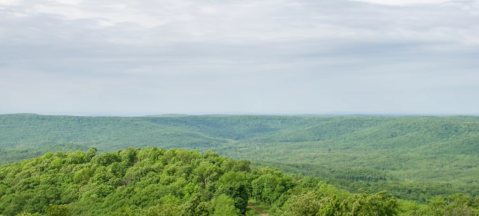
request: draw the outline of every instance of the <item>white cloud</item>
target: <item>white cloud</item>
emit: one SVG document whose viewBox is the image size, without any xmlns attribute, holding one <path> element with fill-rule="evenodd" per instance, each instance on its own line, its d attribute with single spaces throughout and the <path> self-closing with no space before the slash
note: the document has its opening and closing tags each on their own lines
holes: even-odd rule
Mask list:
<svg viewBox="0 0 479 216">
<path fill-rule="evenodd" d="M 472 113 L 479 105 L 471 99 L 479 92 L 477 80 L 479 34 L 477 2 L 441 2 L 411 1 L 373 3 L 339 0 L 312 1 L 274 0 L 257 1 L 181 0 L 148 1 L 106 0 L 34 0 L 12 1 L 0 0 L 0 99 L 3 103 L 0 112 L 54 112 L 81 110 L 147 113 L 170 112 L 329 112 L 340 111 L 401 112 L 399 104 L 407 104 L 403 112 L 428 111 L 435 113 L 453 112 Z M 462 97 L 453 100 L 451 91 Z"/>
<path fill-rule="evenodd" d="M 433 4 L 441 4 L 451 1 L 449 0 L 356 0 L 358 1 L 371 3 L 375 4 L 390 5 L 401 6 L 410 5 L 414 5 Z"/>
<path fill-rule="evenodd" d="M 19 4 L 21 0 L 0 0 L 0 5 L 7 5 L 5 6 L 17 5 Z"/>
<path fill-rule="evenodd" d="M 81 3 L 83 1 L 81 0 L 55 0 L 55 2 L 63 4 L 72 5 L 77 5 Z"/>
<path fill-rule="evenodd" d="M 113 1 L 71 0 L 51 1 L 41 0 L 29 1 L 25 0 L 18 6 L 6 10 L 7 14 L 20 14 L 36 19 L 40 16 L 49 16 L 61 22 L 76 22 L 70 24 L 76 26 L 61 26 L 70 29 L 92 28 L 105 42 L 140 44 L 209 41 L 234 42 L 289 41 L 311 39 L 342 39 L 362 41 L 393 40 L 436 40 L 470 44 L 477 44 L 478 29 L 474 21 L 477 17 L 474 10 L 467 9 L 475 5 L 469 3 L 451 4 L 410 4 L 406 1 L 396 1 L 404 3 L 407 7 L 384 6 L 376 4 L 346 1 L 309 1 L 273 0 L 259 1 L 248 0 L 239 2 L 221 1 L 201 1 L 183 0 L 154 2 L 141 0 L 133 2 L 124 0 Z M 414 3 L 426 3 L 421 0 Z"/>
</svg>

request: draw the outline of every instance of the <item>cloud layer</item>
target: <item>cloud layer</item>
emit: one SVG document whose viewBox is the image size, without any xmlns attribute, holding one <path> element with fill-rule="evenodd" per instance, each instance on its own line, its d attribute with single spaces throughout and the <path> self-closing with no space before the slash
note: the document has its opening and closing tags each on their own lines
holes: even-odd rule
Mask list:
<svg viewBox="0 0 479 216">
<path fill-rule="evenodd" d="M 312 1 L 272 0 L 259 1 L 179 0 L 150 1 L 142 0 L 0 0 L 0 102 L 0 113 L 32 112 L 54 114 L 112 114 L 116 115 L 174 113 L 387 113 L 430 114 L 478 114 L 479 102 L 474 99 L 479 92 L 479 1 L 444 1 L 430 0 L 416 1 L 376 0 L 354 1 L 334 0 Z"/>
</svg>

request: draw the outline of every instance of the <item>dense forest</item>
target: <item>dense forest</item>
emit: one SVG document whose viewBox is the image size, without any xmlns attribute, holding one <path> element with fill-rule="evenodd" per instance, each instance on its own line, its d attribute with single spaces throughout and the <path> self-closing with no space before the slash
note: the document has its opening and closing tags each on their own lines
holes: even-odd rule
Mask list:
<svg viewBox="0 0 479 216">
<path fill-rule="evenodd" d="M 421 205 L 411 201 L 397 199 L 386 192 L 372 193 L 365 191 L 353 193 L 338 189 L 316 178 L 284 173 L 274 168 L 252 167 L 249 161 L 230 159 L 209 151 L 203 154 L 196 150 L 174 149 L 169 150 L 148 147 L 141 149 L 129 148 L 99 155 L 94 147 L 86 151 L 47 153 L 40 157 L 25 160 L 12 164 L 0 166 L 0 214 L 7 215 L 129 215 L 205 215 L 250 215 L 259 214 L 247 206 L 249 202 L 261 207 L 271 215 L 316 215 L 321 216 L 354 215 L 475 215 L 479 213 L 479 200 L 467 195 L 457 194 L 446 197 L 440 196 L 430 199 L 427 204 Z"/>
<path fill-rule="evenodd" d="M 387 189 L 394 197 L 425 203 L 433 197 L 439 195 L 448 196 L 458 193 L 468 194 L 474 197 L 479 195 L 479 117 L 463 116 L 439 117 L 412 116 L 408 117 L 356 116 L 163 116 L 137 117 L 98 117 L 48 116 L 28 114 L 0 115 L 0 165 L 40 156 L 47 152 L 85 150 L 93 146 L 101 152 L 109 152 L 129 147 L 140 148 L 148 146 L 168 149 L 173 148 L 195 149 L 203 153 L 210 150 L 230 158 L 251 160 L 253 165 L 276 167 L 285 172 L 306 176 L 316 176 L 340 189 L 355 192 L 362 188 L 374 193 Z"/>
</svg>

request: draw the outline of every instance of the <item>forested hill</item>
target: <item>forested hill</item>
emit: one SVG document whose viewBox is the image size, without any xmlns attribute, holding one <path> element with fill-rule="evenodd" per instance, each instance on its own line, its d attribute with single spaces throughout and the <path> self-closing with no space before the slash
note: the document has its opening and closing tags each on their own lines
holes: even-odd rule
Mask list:
<svg viewBox="0 0 479 216">
<path fill-rule="evenodd" d="M 208 151 L 204 155 L 198 152 L 181 149 L 163 149 L 147 147 L 143 149 L 128 148 L 114 152 L 97 155 L 95 148 L 90 148 L 87 152 L 49 153 L 37 158 L 25 160 L 12 164 L 0 166 L 0 215 L 47 215 L 52 216 L 75 215 L 111 215 L 126 216 L 141 215 L 154 216 L 158 215 L 171 216 L 209 216 L 258 215 L 247 207 L 249 202 L 261 207 L 272 216 L 307 215 L 329 216 L 340 215 L 475 215 L 479 213 L 479 200 L 459 193 L 448 197 L 436 197 L 430 200 L 429 205 L 419 205 L 411 201 L 399 200 L 384 192 L 374 194 L 363 191 L 356 194 L 340 190 L 315 178 L 286 174 L 274 168 L 251 167 L 249 161 L 230 159 Z"/>
<path fill-rule="evenodd" d="M 108 152 L 130 147 L 148 147 L 197 149 L 201 152 L 211 150 L 231 158 L 252 160 L 255 164 L 278 167 L 289 172 L 318 176 L 339 187 L 352 191 L 362 188 L 377 192 L 384 188 L 390 190 L 397 197 L 418 200 L 422 202 L 435 195 L 448 195 L 460 192 L 466 192 L 472 195 L 479 195 L 479 117 L 463 116 L 439 117 L 371 117 L 337 116 L 333 117 L 309 116 L 177 116 L 143 117 L 96 117 L 50 116 L 28 114 L 0 115 L 0 163 L 8 163 L 38 156 L 47 152 L 83 150 L 93 146 L 101 152 Z"/>
<path fill-rule="evenodd" d="M 74 143 L 86 146 L 95 146 L 104 151 L 111 151 L 129 146 L 142 147 L 146 146 L 175 147 L 181 147 L 201 149 L 221 147 L 235 147 L 238 143 L 259 148 L 272 144 L 305 143 L 309 145 L 313 141 L 316 150 L 332 152 L 350 150 L 348 151 L 396 150 L 401 153 L 418 152 L 428 154 L 458 154 L 475 155 L 479 154 L 479 149 L 476 144 L 479 139 L 479 117 L 349 117 L 345 116 L 331 117 L 271 116 L 191 116 L 169 117 L 88 117 L 66 116 L 49 116 L 29 114 L 14 114 L 12 115 L 0 115 L 0 148 L 7 149 L 16 149 L 38 147 L 54 144 Z"/>
</svg>

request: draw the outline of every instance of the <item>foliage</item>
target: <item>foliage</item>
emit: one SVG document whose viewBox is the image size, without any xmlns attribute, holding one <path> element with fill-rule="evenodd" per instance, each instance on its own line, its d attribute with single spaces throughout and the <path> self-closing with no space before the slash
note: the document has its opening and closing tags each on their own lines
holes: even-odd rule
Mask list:
<svg viewBox="0 0 479 216">
<path fill-rule="evenodd" d="M 55 152 L 60 151 L 64 152 L 73 151 L 85 151 L 89 148 L 83 145 L 70 143 L 61 143 L 57 144 L 53 144 L 45 146 L 35 147 L 20 148 L 8 149 L 4 149 L 0 148 L 0 164 L 4 164 L 16 162 L 22 160 L 41 156 L 48 152 Z"/>
<path fill-rule="evenodd" d="M 346 215 L 477 215 L 479 201 L 473 201 L 469 195 L 457 194 L 446 197 L 436 197 L 428 201 L 427 205 L 419 205 L 413 202 L 400 200 L 385 192 L 373 193 L 362 191 L 356 194 L 341 190 L 316 178 L 287 174 L 275 168 L 251 167 L 248 161 L 238 161 L 224 157 L 209 151 L 203 154 L 195 150 L 173 149 L 168 150 L 148 147 L 141 149 L 130 148 L 97 155 L 95 149 L 91 148 L 87 152 L 47 153 L 41 157 L 25 160 L 0 167 L 0 214 L 5 215 L 143 215 L 155 216 L 159 215 L 208 216 L 251 215 L 251 211 L 247 206 L 248 200 L 254 199 L 271 206 L 270 215 L 313 215 L 323 216 Z"/>
<path fill-rule="evenodd" d="M 87 146 L 94 146 L 101 152 L 111 152 L 121 148 L 125 149 L 129 146 L 140 148 L 151 146 L 168 149 L 175 148 L 195 149 L 204 153 L 208 150 L 214 151 L 230 158 L 252 160 L 254 165 L 278 167 L 286 172 L 319 177 L 325 181 L 342 189 L 355 192 L 362 188 L 375 193 L 386 189 L 396 198 L 417 200 L 422 203 L 437 195 L 449 196 L 458 193 L 466 193 L 474 197 L 479 195 L 479 149 L 476 145 L 479 141 L 479 117 L 458 116 L 440 117 L 413 116 L 407 117 L 355 116 L 229 116 L 107 117 L 45 116 L 26 114 L 0 115 L 0 165 L 39 156 L 49 152 L 87 151 Z M 107 176 L 106 172 L 90 177 L 87 173 L 83 173 L 82 177 L 95 179 L 99 183 L 109 180 L 113 185 L 122 183 L 120 177 L 127 169 L 119 162 L 125 160 L 113 152 L 102 158 L 95 159 L 94 163 L 105 168 L 114 163 L 112 176 Z M 205 165 L 192 169 L 207 188 L 211 181 L 217 181 L 221 175 L 214 166 Z M 161 160 L 162 165 L 170 163 L 172 156 L 158 157 L 164 154 L 160 148 L 153 153 L 139 157 L 149 157 L 153 161 Z M 62 167 L 66 163 L 78 163 L 79 158 L 72 158 L 68 161 L 60 160 L 55 156 L 52 166 Z M 126 181 L 136 183 L 136 172 L 129 171 Z M 87 161 L 92 160 L 92 152 L 77 156 Z M 168 172 L 177 172 L 173 166 Z M 244 164 L 233 169 L 241 170 Z M 22 169 L 28 169 L 30 165 L 26 164 Z M 79 173 L 76 180 L 82 182 Z M 169 182 L 167 178 L 161 182 Z M 224 164 L 225 168 L 232 165 Z"/>
</svg>

